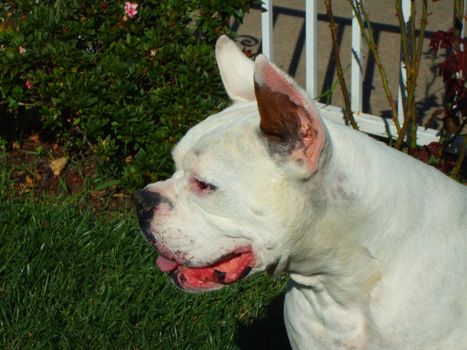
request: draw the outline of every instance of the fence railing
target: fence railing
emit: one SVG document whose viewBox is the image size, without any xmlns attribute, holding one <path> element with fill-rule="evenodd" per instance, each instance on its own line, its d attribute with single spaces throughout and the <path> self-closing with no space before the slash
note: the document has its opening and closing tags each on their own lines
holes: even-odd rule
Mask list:
<svg viewBox="0 0 467 350">
<path fill-rule="evenodd" d="M 361 66 L 362 50 L 362 40 L 361 29 L 356 18 L 357 14 L 352 12 L 352 26 L 351 57 L 351 82 L 350 87 L 351 109 L 361 131 L 374 135 L 384 137 L 392 136 L 397 138 L 397 131 L 393 121 L 388 119 L 362 112 L 363 87 Z M 306 62 L 306 91 L 313 100 L 319 97 L 317 74 L 318 61 L 317 38 L 317 24 L 318 20 L 317 11 L 318 0 L 305 0 L 305 8 L 306 14 L 305 26 L 306 40 L 305 44 Z M 273 52 L 273 0 L 263 0 L 262 25 L 262 53 L 272 61 L 274 61 Z M 403 102 L 406 95 L 406 74 L 403 59 L 400 63 L 400 74 L 398 100 L 398 120 L 402 123 L 404 117 Z M 344 120 L 344 112 L 342 108 L 335 106 L 316 103 L 321 113 L 330 119 L 343 124 Z M 439 140 L 439 131 L 419 126 L 417 130 L 417 145 L 425 145 Z M 404 21 L 408 23 L 411 17 L 411 0 L 402 0 L 402 10 Z M 364 0 L 353 0 L 358 11 Z M 464 0 L 464 5 L 467 5 L 467 0 Z"/>
</svg>

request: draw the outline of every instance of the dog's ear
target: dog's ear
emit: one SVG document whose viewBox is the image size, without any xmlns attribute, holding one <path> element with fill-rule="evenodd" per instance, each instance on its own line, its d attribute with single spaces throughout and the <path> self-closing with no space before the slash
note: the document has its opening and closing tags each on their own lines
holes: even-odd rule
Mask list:
<svg viewBox="0 0 467 350">
<path fill-rule="evenodd" d="M 254 72 L 254 62 L 247 58 L 244 54 L 231 39 L 224 35 L 223 35 L 217 40 L 216 47 L 216 58 L 223 83 L 227 93 L 234 103 L 237 102 L 254 101 L 255 97 L 253 80 Z"/>
<path fill-rule="evenodd" d="M 326 131 L 323 123 L 312 101 L 308 98 L 306 93 L 288 76 L 260 54 L 256 59 L 254 69 L 254 87 L 260 115 L 260 128 L 267 140 L 270 151 L 289 157 L 300 169 L 305 170 L 305 176 L 313 174 L 318 169 L 320 156 L 326 142 Z"/>
</svg>

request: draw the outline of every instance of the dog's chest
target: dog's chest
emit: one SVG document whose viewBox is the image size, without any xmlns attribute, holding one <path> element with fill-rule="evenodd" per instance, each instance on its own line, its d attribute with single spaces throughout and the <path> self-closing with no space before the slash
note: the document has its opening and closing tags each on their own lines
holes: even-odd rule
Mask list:
<svg viewBox="0 0 467 350">
<path fill-rule="evenodd" d="M 368 338 L 365 319 L 360 310 L 345 308 L 334 301 L 325 290 L 314 290 L 306 288 L 299 288 L 292 282 L 286 295 L 285 301 L 284 314 L 285 322 L 290 341 L 294 349 L 350 349 L 355 350 L 362 349 L 366 349 Z"/>
</svg>

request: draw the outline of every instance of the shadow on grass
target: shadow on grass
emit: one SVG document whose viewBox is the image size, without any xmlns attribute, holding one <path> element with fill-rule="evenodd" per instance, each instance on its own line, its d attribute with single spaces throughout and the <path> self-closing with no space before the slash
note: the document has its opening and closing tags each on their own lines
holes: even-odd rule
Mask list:
<svg viewBox="0 0 467 350">
<path fill-rule="evenodd" d="M 283 309 L 285 293 L 281 293 L 273 299 L 266 309 L 265 316 L 255 321 L 250 326 L 238 325 L 237 338 L 237 344 L 240 349 L 245 350 L 291 350 L 288 339 L 283 318 Z"/>
</svg>

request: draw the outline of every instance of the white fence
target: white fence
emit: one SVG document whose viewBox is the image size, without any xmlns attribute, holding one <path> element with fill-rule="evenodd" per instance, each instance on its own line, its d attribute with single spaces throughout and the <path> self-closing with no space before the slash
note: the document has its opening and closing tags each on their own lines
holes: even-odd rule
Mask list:
<svg viewBox="0 0 467 350">
<path fill-rule="evenodd" d="M 360 27 L 354 12 L 352 18 L 352 41 L 351 64 L 351 87 L 350 91 L 351 107 L 360 130 L 370 134 L 384 137 L 388 137 L 388 128 L 391 135 L 397 135 L 397 130 L 392 120 L 388 120 L 381 117 L 368 114 L 362 112 L 362 73 L 359 65 L 362 54 L 362 39 Z M 319 97 L 319 92 L 317 86 L 317 69 L 318 65 L 317 42 L 317 5 L 319 0 L 305 0 L 306 19 L 305 23 L 306 43 L 306 90 L 310 97 L 315 98 Z M 262 51 L 264 55 L 273 61 L 273 0 L 263 0 L 262 27 Z M 317 103 L 318 108 L 327 117 L 339 123 L 344 123 L 344 110 L 339 107 Z M 419 127 L 417 131 L 417 145 L 426 145 L 439 139 L 439 134 L 438 130 Z M 403 115 L 403 106 L 402 102 L 406 92 L 405 81 L 405 68 L 401 59 L 400 66 L 401 78 L 399 84 L 398 109 L 398 117 L 402 125 Z M 402 0 L 402 8 L 404 20 L 407 24 L 411 16 L 411 0 Z M 353 0 L 359 9 L 364 0 Z M 464 8 L 466 8 L 467 0 L 464 0 Z"/>
</svg>

